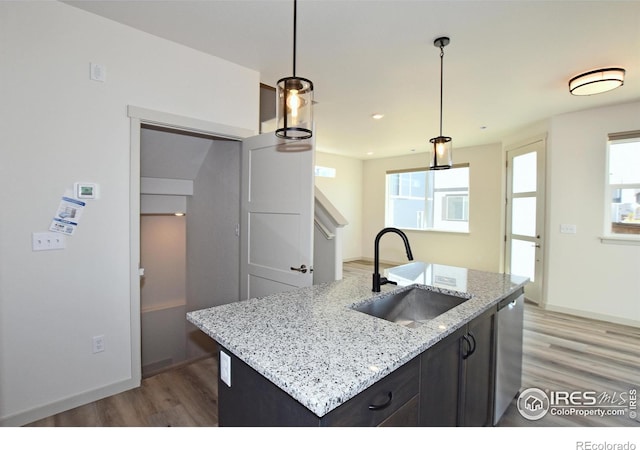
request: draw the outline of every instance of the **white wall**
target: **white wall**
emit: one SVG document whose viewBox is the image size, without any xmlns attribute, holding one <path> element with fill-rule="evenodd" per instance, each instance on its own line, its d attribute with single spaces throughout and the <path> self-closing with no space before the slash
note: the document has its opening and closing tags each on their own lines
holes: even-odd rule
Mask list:
<svg viewBox="0 0 640 450">
<path fill-rule="evenodd" d="M 546 303 L 549 309 L 561 311 L 640 326 L 640 246 L 603 244 L 599 238 L 604 232 L 605 185 L 606 179 L 605 169 L 607 137 L 608 133 L 636 130 L 640 130 L 640 101 L 616 106 L 594 109 L 552 117 L 548 143 L 548 246 L 547 261 L 548 265 Z M 559 233 L 560 224 L 575 224 L 578 231 L 575 235 Z"/>
<path fill-rule="evenodd" d="M 259 73 L 115 23 L 59 2 L 0 2 L 0 158 L 0 198 L 3 204 L 0 229 L 0 424 L 21 424 L 135 385 L 131 348 L 129 272 L 129 124 L 127 104 L 257 131 L 258 121 Z M 101 198 L 89 201 L 76 234 L 68 239 L 65 251 L 31 252 L 31 232 L 47 230 L 60 198 L 75 181 L 92 181 L 101 184 Z M 90 61 L 106 65 L 106 83 L 89 80 Z M 95 354 L 91 353 L 91 337 L 104 334 L 106 351 Z"/>
<path fill-rule="evenodd" d="M 409 239 L 415 260 L 465 267 L 496 272 L 500 269 L 503 229 L 501 212 L 503 175 L 501 148 L 500 144 L 454 149 L 454 164 L 470 163 L 470 233 L 452 233 L 429 231 L 405 231 Z M 375 236 L 385 225 L 385 180 L 387 170 L 418 168 L 428 166 L 427 154 L 421 153 L 399 157 L 369 160 L 364 162 L 363 179 L 363 215 L 362 254 L 368 258 L 373 258 Z M 401 240 L 396 236 L 385 236 L 380 242 L 380 258 L 384 261 L 402 263 L 406 262 L 406 255 Z"/>
<path fill-rule="evenodd" d="M 362 241 L 363 187 L 363 160 L 316 151 L 315 165 L 336 168 L 336 178 L 315 177 L 315 184 L 346 219 L 349 223 L 342 229 L 343 249 L 343 259 L 347 261 L 360 258 L 363 254 L 361 245 Z"/>
</svg>

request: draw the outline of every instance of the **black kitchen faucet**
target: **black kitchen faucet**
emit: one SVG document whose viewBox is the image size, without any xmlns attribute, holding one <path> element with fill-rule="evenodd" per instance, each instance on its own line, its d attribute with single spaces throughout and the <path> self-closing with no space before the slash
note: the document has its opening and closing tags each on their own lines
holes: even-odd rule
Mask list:
<svg viewBox="0 0 640 450">
<path fill-rule="evenodd" d="M 408 239 L 404 232 L 396 228 L 388 227 L 381 230 L 376 236 L 374 246 L 374 264 L 373 285 L 372 292 L 380 292 L 380 286 L 384 284 L 397 284 L 396 282 L 388 280 L 386 277 L 381 277 L 379 271 L 379 242 L 381 237 L 388 232 L 393 232 L 401 236 L 404 242 L 405 247 L 408 259 L 412 262 L 413 256 Z"/>
</svg>

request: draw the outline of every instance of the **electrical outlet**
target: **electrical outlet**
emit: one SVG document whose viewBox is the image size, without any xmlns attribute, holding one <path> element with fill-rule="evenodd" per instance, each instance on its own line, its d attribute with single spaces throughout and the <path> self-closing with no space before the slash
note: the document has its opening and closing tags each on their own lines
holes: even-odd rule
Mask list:
<svg viewBox="0 0 640 450">
<path fill-rule="evenodd" d="M 100 335 L 98 336 L 94 336 L 92 339 L 92 351 L 95 355 L 95 353 L 103 352 L 105 349 L 104 335 Z"/>
<path fill-rule="evenodd" d="M 576 225 L 574 224 L 561 224 L 560 227 L 560 232 L 564 234 L 576 234 L 577 230 Z"/>
<path fill-rule="evenodd" d="M 32 235 L 32 250 L 35 251 L 58 250 L 65 248 L 65 237 L 63 234 L 51 232 L 33 232 Z"/>
<path fill-rule="evenodd" d="M 104 82 L 106 81 L 106 66 L 102 64 L 90 63 L 90 79 L 95 81 Z"/>
<path fill-rule="evenodd" d="M 221 379 L 227 386 L 231 387 L 231 360 L 229 355 L 222 351 L 220 351 L 220 375 Z"/>
</svg>

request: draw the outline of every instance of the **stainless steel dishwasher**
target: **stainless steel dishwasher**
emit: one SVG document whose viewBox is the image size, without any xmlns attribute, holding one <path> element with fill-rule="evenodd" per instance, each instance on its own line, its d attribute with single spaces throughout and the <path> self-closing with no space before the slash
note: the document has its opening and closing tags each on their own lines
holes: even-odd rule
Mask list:
<svg viewBox="0 0 640 450">
<path fill-rule="evenodd" d="M 498 306 L 497 319 L 497 326 L 495 392 L 494 414 L 493 423 L 495 426 L 521 389 L 522 368 L 523 332 L 524 293 L 514 298 L 509 297 L 501 301 Z"/>
</svg>

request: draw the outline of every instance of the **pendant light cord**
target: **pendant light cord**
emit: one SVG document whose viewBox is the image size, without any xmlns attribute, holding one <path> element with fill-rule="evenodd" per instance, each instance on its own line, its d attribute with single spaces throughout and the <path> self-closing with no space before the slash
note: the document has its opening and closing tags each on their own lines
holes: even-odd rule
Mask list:
<svg viewBox="0 0 640 450">
<path fill-rule="evenodd" d="M 440 136 L 442 136 L 442 122 L 443 100 L 443 63 L 444 51 L 444 47 L 441 42 L 440 47 L 441 51 L 440 56 L 441 61 L 440 80 Z"/>
<path fill-rule="evenodd" d="M 296 75 L 296 46 L 297 24 L 297 0 L 294 0 L 294 5 L 293 32 L 293 77 L 297 76 Z"/>
</svg>

